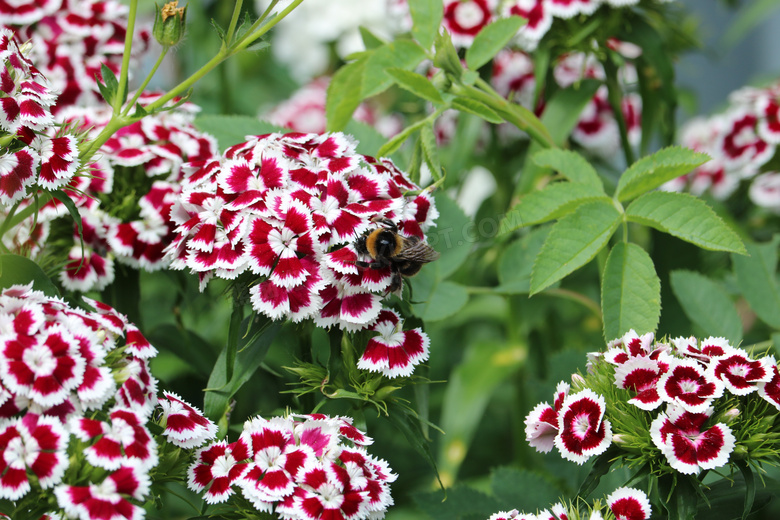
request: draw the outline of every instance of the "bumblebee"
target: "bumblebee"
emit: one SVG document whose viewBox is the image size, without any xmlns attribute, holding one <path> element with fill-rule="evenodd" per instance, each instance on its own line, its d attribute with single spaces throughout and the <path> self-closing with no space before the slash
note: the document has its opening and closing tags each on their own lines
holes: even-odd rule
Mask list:
<svg viewBox="0 0 780 520">
<path fill-rule="evenodd" d="M 392 278 L 387 292 L 399 294 L 403 284 L 402 276 L 412 276 L 419 272 L 423 264 L 439 259 L 439 254 L 417 236 L 405 237 L 398 234 L 397 226 L 387 218 L 376 218 L 371 220 L 381 225 L 375 229 L 368 231 L 358 238 L 355 244 L 356 251 L 371 258 L 371 262 L 357 261 L 356 265 L 373 269 L 382 269 L 390 266 Z"/>
</svg>

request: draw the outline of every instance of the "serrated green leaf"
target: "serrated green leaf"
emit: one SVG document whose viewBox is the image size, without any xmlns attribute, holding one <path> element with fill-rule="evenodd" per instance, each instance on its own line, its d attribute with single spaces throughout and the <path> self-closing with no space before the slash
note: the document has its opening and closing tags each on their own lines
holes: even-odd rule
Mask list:
<svg viewBox="0 0 780 520">
<path fill-rule="evenodd" d="M 36 263 L 28 258 L 13 254 L 2 254 L 0 257 L 0 290 L 9 288 L 14 285 L 25 284 L 32 282 L 34 289 L 41 291 L 48 296 L 53 297 L 60 297 L 59 291 L 53 283 Z"/>
<path fill-rule="evenodd" d="M 558 148 L 542 150 L 534 154 L 533 160 L 537 165 L 557 171 L 563 175 L 572 182 L 584 184 L 598 189 L 601 194 L 605 194 L 603 184 L 596 171 L 585 158 L 573 151 Z"/>
<path fill-rule="evenodd" d="M 222 350 L 214 366 L 208 381 L 206 393 L 204 399 L 204 413 L 217 423 L 228 412 L 230 400 L 259 367 L 263 360 L 271 343 L 281 328 L 282 322 L 271 322 L 266 318 L 253 315 L 248 317 L 242 325 L 242 330 L 249 330 L 247 334 L 239 339 L 235 363 L 232 377 L 228 380 L 226 367 L 227 347 Z"/>
<path fill-rule="evenodd" d="M 442 178 L 442 172 L 436 140 L 432 123 L 421 127 L 420 140 L 422 146 L 423 156 L 425 162 L 430 170 L 434 180 L 438 180 Z"/>
<path fill-rule="evenodd" d="M 689 194 L 655 191 L 643 195 L 630 204 L 626 210 L 628 220 L 652 227 L 708 250 L 716 250 L 742 254 L 746 253 L 744 246 L 738 235 L 702 200 Z"/>
<path fill-rule="evenodd" d="M 359 59 L 338 69 L 333 76 L 327 90 L 326 107 L 327 131 L 340 131 L 344 129 L 354 112 L 363 100 L 362 89 L 363 78 L 366 72 L 366 65 L 369 55 L 365 55 Z"/>
<path fill-rule="evenodd" d="M 641 334 L 655 331 L 660 317 L 661 307 L 661 290 L 660 281 L 650 257 L 639 245 L 619 241 L 612 249 L 605 264 L 601 290 L 604 336 L 608 341 L 621 336 L 632 329 Z"/>
<path fill-rule="evenodd" d="M 780 329 L 780 292 L 777 282 L 776 273 L 780 235 L 776 235 L 769 243 L 762 244 L 746 243 L 746 248 L 749 256 L 737 255 L 732 255 L 732 261 L 738 287 L 753 311 L 766 323 L 776 329 Z"/>
<path fill-rule="evenodd" d="M 670 282 L 672 290 L 687 316 L 708 335 L 727 338 L 734 345 L 738 345 L 742 338 L 742 327 L 740 318 L 733 303 L 724 289 L 712 280 L 698 273 L 680 270 L 670 272 Z"/>
<path fill-rule="evenodd" d="M 491 474 L 490 482 L 493 493 L 502 503 L 502 509 L 511 509 L 515 508 L 526 511 L 542 510 L 548 508 L 557 501 L 562 491 L 550 483 L 542 474 L 524 469 L 509 467 L 502 467 L 494 470 Z M 517 492 L 523 490 L 522 494 Z"/>
<path fill-rule="evenodd" d="M 528 352 L 526 344 L 497 342 L 474 342 L 467 349 L 461 362 L 451 373 L 445 393 L 440 422 L 440 426 L 448 434 L 442 440 L 439 451 L 438 460 L 440 472 L 443 478 L 455 481 L 460 466 L 473 439 L 481 418 L 495 388 L 505 379 L 516 371 L 526 359 Z"/>
<path fill-rule="evenodd" d="M 213 136 L 217 139 L 219 149 L 224 150 L 233 145 L 246 141 L 246 135 L 259 135 L 277 132 L 285 133 L 292 131 L 251 116 L 207 114 L 198 116 L 194 122 L 196 128 Z"/>
<path fill-rule="evenodd" d="M 610 198 L 600 193 L 594 187 L 583 184 L 567 182 L 556 182 L 547 185 L 541 190 L 527 194 L 504 216 L 499 227 L 499 234 L 505 234 L 520 228 L 549 221 L 558 218 L 573 211 L 581 204 L 598 200 L 610 202 Z"/>
<path fill-rule="evenodd" d="M 498 124 L 504 122 L 504 119 L 488 106 L 481 102 L 470 98 L 462 97 L 458 97 L 452 100 L 451 105 L 454 108 L 458 110 L 476 115 L 491 123 Z"/>
<path fill-rule="evenodd" d="M 266 49 L 270 47 L 270 43 L 264 40 L 259 40 L 246 47 L 242 52 L 259 52 Z"/>
<path fill-rule="evenodd" d="M 547 102 L 540 121 L 548 129 L 556 145 L 563 146 L 576 124 L 584 107 L 593 97 L 601 82 L 594 80 L 586 80 L 562 90 L 558 90 Z M 534 140 L 529 147 L 523 169 L 523 174 L 514 193 L 518 195 L 530 192 L 535 186 L 538 180 L 547 174 L 550 170 L 538 166 L 532 159 L 534 155 L 544 148 Z"/>
<path fill-rule="evenodd" d="M 358 103 L 364 99 L 374 96 L 384 91 L 393 83 L 393 79 L 387 74 L 389 68 L 413 69 L 423 61 L 426 57 L 425 51 L 415 42 L 410 40 L 397 40 L 376 49 L 365 58 L 365 71 L 362 76 L 360 93 L 357 99 Z M 339 95 L 351 95 L 351 91 L 347 93 L 342 91 Z"/>
<path fill-rule="evenodd" d="M 372 50 L 382 46 L 387 43 L 364 26 L 361 25 L 359 28 L 360 35 L 365 48 L 368 50 Z"/>
<path fill-rule="evenodd" d="M 413 23 L 412 28 L 412 35 L 423 48 L 430 49 L 438 33 L 443 15 L 443 3 L 439 0 L 416 0 L 408 4 Z"/>
<path fill-rule="evenodd" d="M 425 119 L 407 127 L 383 144 L 377 153 L 379 157 L 384 157 L 395 153 L 406 141 L 413 133 L 424 127 L 427 122 Z"/>
<path fill-rule="evenodd" d="M 621 215 L 610 202 L 603 201 L 594 201 L 581 205 L 572 213 L 564 217 L 553 226 L 535 262 L 532 275 L 530 295 L 536 294 L 590 261 L 607 243 L 621 221 Z"/>
<path fill-rule="evenodd" d="M 111 69 L 103 62 L 101 65 L 101 75 L 103 82 L 102 86 L 99 80 L 98 83 L 99 89 L 104 99 L 109 105 L 113 106 L 115 100 L 117 95 L 122 95 L 118 92 L 119 84 L 117 78 Z"/>
<path fill-rule="evenodd" d="M 529 293 L 531 274 L 534 262 L 550 230 L 550 227 L 542 227 L 534 230 L 527 235 L 511 243 L 505 250 L 500 258 L 498 268 L 498 277 L 500 284 L 497 289 L 505 293 L 516 294 Z"/>
<path fill-rule="evenodd" d="M 410 71 L 392 66 L 387 72 L 399 86 L 412 93 L 424 99 L 436 104 L 443 103 L 443 100 L 439 92 L 433 84 L 423 75 Z"/>
<path fill-rule="evenodd" d="M 526 23 L 525 19 L 518 16 L 511 16 L 499 19 L 482 28 L 475 37 L 472 43 L 468 48 L 466 54 L 466 62 L 468 67 L 473 70 L 477 70 L 491 60 L 497 53 L 511 41 L 521 27 Z"/>
<path fill-rule="evenodd" d="M 622 175 L 618 183 L 615 196 L 619 201 L 624 202 L 657 188 L 666 182 L 688 173 L 710 159 L 708 155 L 678 146 L 673 146 L 662 149 L 651 155 L 641 158 L 629 167 Z"/>
</svg>

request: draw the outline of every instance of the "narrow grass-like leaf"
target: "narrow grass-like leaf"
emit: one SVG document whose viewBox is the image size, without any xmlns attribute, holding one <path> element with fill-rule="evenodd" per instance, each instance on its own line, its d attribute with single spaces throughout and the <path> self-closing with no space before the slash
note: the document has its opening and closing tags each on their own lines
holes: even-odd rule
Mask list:
<svg viewBox="0 0 780 520">
<path fill-rule="evenodd" d="M 408 442 L 423 459 L 429 463 L 441 485 L 441 480 L 435 458 L 430 448 L 430 444 L 426 439 L 421 428 L 419 417 L 411 410 L 407 406 L 402 406 L 393 401 L 387 402 L 388 408 L 388 421 L 398 429 Z"/>
<path fill-rule="evenodd" d="M 533 156 L 533 160 L 537 165 L 557 171 L 573 182 L 587 185 L 599 190 L 601 194 L 605 194 L 603 184 L 596 171 L 584 157 L 573 151 L 557 148 L 541 150 Z"/>
<path fill-rule="evenodd" d="M 553 227 L 534 265 L 531 282 L 531 295 L 536 294 L 590 261 L 606 244 L 621 222 L 621 215 L 611 203 L 606 201 L 594 201 L 581 205 L 572 213 L 559 220 Z"/>
<path fill-rule="evenodd" d="M 621 176 L 615 194 L 616 198 L 622 202 L 630 200 L 657 188 L 666 182 L 688 173 L 698 166 L 710 160 L 708 155 L 678 146 L 673 146 L 662 149 L 651 155 L 642 158 L 632 164 Z"/>
<path fill-rule="evenodd" d="M 499 19 L 482 28 L 476 36 L 466 52 L 466 63 L 469 68 L 473 70 L 478 69 L 488 62 L 504 47 L 510 42 L 520 28 L 526 23 L 525 19 L 518 16 L 510 16 L 510 17 Z"/>
<path fill-rule="evenodd" d="M 405 69 L 412 69 L 425 59 L 425 52 L 416 42 L 409 40 L 398 40 L 376 49 L 370 54 L 366 56 L 365 69 L 362 75 L 361 88 L 357 102 L 380 93 L 387 89 L 394 81 L 387 73 L 388 69 L 395 67 Z M 341 96 L 351 95 L 352 92 L 336 91 Z"/>
<path fill-rule="evenodd" d="M 420 139 L 422 145 L 423 157 L 428 167 L 431 171 L 434 180 L 438 180 L 442 178 L 442 169 L 432 122 L 430 124 L 426 125 L 421 128 Z"/>
<path fill-rule="evenodd" d="M 555 182 L 538 191 L 525 195 L 503 218 L 499 227 L 499 234 L 505 234 L 513 231 L 521 227 L 542 223 L 558 218 L 573 211 L 580 205 L 597 199 L 608 203 L 612 201 L 596 188 L 583 184 L 567 182 Z"/>
<path fill-rule="evenodd" d="M 438 33 L 443 15 L 443 3 L 439 0 L 416 0 L 408 3 L 409 8 L 413 23 L 412 28 L 412 35 L 423 48 L 430 49 Z"/>
<path fill-rule="evenodd" d="M 355 111 L 362 101 L 362 84 L 368 58 L 367 54 L 355 61 L 339 68 L 333 76 L 327 90 L 326 107 L 327 131 L 338 131 L 343 130 Z"/>
<path fill-rule="evenodd" d="M 213 136 L 217 139 L 219 149 L 223 151 L 230 146 L 246 141 L 245 137 L 249 135 L 259 135 L 277 132 L 285 133 L 292 131 L 254 117 L 242 115 L 231 115 L 207 114 L 196 117 L 194 123 L 196 128 Z"/>
<path fill-rule="evenodd" d="M 0 290 L 9 288 L 14 285 L 25 284 L 33 282 L 33 288 L 42 292 L 48 296 L 53 297 L 60 297 L 59 291 L 53 283 L 36 263 L 28 258 L 13 254 L 2 254 L 0 257 Z"/>
<path fill-rule="evenodd" d="M 755 313 L 766 323 L 776 329 L 780 329 L 780 291 L 777 284 L 776 271 L 778 255 L 778 245 L 780 241 L 780 235 L 776 235 L 769 243 L 761 244 L 747 243 L 746 248 L 750 256 L 732 255 L 732 260 L 737 283 L 741 293 Z"/>
<path fill-rule="evenodd" d="M 742 339 L 742 325 L 735 306 L 724 289 L 719 285 L 705 276 L 691 271 L 678 270 L 670 272 L 670 281 L 672 290 L 687 316 L 708 335 L 728 338 L 733 345 L 737 345 Z"/>
<path fill-rule="evenodd" d="M 626 208 L 626 215 L 630 221 L 649 226 L 709 250 L 717 250 L 746 255 L 745 247 L 737 234 L 702 200 L 690 194 L 656 191 L 640 196 Z"/>
<path fill-rule="evenodd" d="M 601 292 L 604 336 L 607 341 L 617 338 L 632 329 L 640 333 L 655 331 L 660 317 L 661 307 L 661 290 L 660 281 L 650 257 L 639 245 L 619 241 L 612 249 L 607 259 L 602 280 Z"/>
<path fill-rule="evenodd" d="M 476 115 L 491 123 L 498 124 L 502 123 L 504 119 L 488 106 L 481 102 L 470 98 L 462 97 L 457 97 L 451 101 L 452 107 L 458 110 Z"/>
<path fill-rule="evenodd" d="M 502 381 L 515 372 L 525 360 L 528 354 L 527 346 L 521 343 L 494 342 L 479 342 L 471 344 L 467 350 L 462 361 L 451 373 L 445 393 L 440 422 L 440 426 L 447 434 L 440 446 L 438 460 L 441 475 L 454 481 L 460 466 L 474 437 L 478 425 L 493 392 Z"/>
<path fill-rule="evenodd" d="M 420 97 L 433 103 L 443 103 L 443 100 L 439 92 L 433 84 L 424 76 L 414 72 L 399 68 L 394 67 L 387 70 L 387 72 L 399 86 L 412 93 Z"/>
</svg>

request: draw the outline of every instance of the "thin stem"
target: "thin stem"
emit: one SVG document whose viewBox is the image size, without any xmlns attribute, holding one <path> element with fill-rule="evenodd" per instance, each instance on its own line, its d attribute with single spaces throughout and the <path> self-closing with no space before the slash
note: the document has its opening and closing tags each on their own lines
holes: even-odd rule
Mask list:
<svg viewBox="0 0 780 520">
<path fill-rule="evenodd" d="M 123 103 L 125 99 L 125 93 L 127 89 L 129 70 L 129 65 L 131 54 L 135 20 L 136 16 L 138 0 L 131 0 L 130 4 L 123 56 L 118 89 L 114 102 L 113 110 L 114 114 L 119 114 Z"/>
<path fill-rule="evenodd" d="M 556 296 L 571 300 L 581 304 L 592 311 L 597 316 L 602 320 L 602 315 L 600 307 L 595 301 L 579 293 L 570 290 L 558 288 L 546 290 L 544 293 L 549 295 Z"/>
<path fill-rule="evenodd" d="M 140 118 L 136 118 L 121 116 L 113 116 L 109 122 L 95 139 L 89 142 L 87 148 L 80 153 L 79 158 L 82 164 L 87 164 L 89 161 L 105 142 L 115 133 L 120 129 L 138 120 Z"/>
<path fill-rule="evenodd" d="M 10 227 L 10 223 L 14 216 L 19 206 L 20 202 L 13 205 L 3 221 L 0 224 L 0 236 L 1 238 Z"/>
<path fill-rule="evenodd" d="M 45 205 L 52 197 L 49 193 L 44 191 L 39 196 L 39 200 L 38 204 L 32 204 L 26 207 L 17 213 L 8 216 L 3 223 L 3 233 L 12 228 L 33 214 L 38 211 L 39 207 Z M 2 236 L 1 232 L 0 236 Z"/>
<path fill-rule="evenodd" d="M 618 70 L 616 65 L 608 56 L 603 62 L 606 78 L 606 83 L 608 91 L 608 99 L 618 125 L 622 147 L 627 167 L 634 163 L 634 152 L 629 140 L 627 127 L 622 108 L 622 96 L 617 76 Z"/>
<path fill-rule="evenodd" d="M 240 15 L 243 0 L 237 0 L 235 4 L 232 16 L 229 27 L 226 34 L 225 40 L 224 44 L 228 46 L 231 44 L 235 31 Z"/>
<path fill-rule="evenodd" d="M 155 64 L 143 82 L 136 91 L 132 99 L 126 105 L 122 112 L 122 116 L 126 116 L 139 98 L 161 64 L 168 51 L 171 48 L 168 46 L 164 46 Z"/>
<path fill-rule="evenodd" d="M 262 19 L 258 19 L 250 28 L 247 32 L 247 36 L 237 43 L 234 49 L 234 53 L 244 49 L 250 45 L 256 40 L 266 33 L 297 7 L 304 0 L 294 0 L 290 5 L 279 13 L 271 20 L 258 29 L 257 27 L 262 23 Z"/>
</svg>

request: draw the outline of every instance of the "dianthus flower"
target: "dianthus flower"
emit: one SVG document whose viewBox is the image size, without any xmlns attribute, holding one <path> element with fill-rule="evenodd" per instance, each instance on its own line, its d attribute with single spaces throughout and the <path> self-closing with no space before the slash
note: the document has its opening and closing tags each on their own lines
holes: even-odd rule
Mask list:
<svg viewBox="0 0 780 520">
<path fill-rule="evenodd" d="M 266 419 L 256 417 L 245 422 L 241 437 L 233 443 L 222 441 L 201 448 L 189 470 L 189 487 L 203 493 L 208 503 L 224 502 L 238 490 L 261 512 L 274 513 L 280 518 L 293 520 L 331 518 L 363 519 L 381 517 L 392 502 L 389 485 L 396 478 L 385 461 L 369 455 L 363 447 L 373 441 L 351 425 L 351 419 L 317 414 Z"/>
<path fill-rule="evenodd" d="M 231 280 L 250 272 L 260 279 L 250 288 L 250 298 L 254 309 L 274 319 L 285 318 L 295 321 L 312 318 L 320 327 L 335 325 L 348 330 L 364 329 L 375 322 L 382 307 L 381 300 L 393 277 L 392 268 L 376 269 L 359 267 L 356 262 L 361 259 L 353 245 L 361 234 L 377 226 L 373 220 L 380 217 L 393 221 L 402 236 L 424 237 L 424 233 L 438 215 L 428 191 L 420 192 L 390 160 L 356 154 L 354 141 L 342 134 L 310 134 L 292 133 L 256 136 L 227 150 L 222 158 L 191 165 L 192 172 L 183 182 L 183 191 L 170 213 L 178 234 L 167 251 L 173 269 L 188 269 L 198 274 L 203 286 L 214 276 Z M 403 195 L 417 190 L 417 195 Z"/>
</svg>

